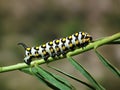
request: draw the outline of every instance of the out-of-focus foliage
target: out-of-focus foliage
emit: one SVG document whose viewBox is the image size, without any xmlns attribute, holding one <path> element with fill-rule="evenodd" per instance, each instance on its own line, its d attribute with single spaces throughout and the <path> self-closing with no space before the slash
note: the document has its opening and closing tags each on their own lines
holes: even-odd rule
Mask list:
<svg viewBox="0 0 120 90">
<path fill-rule="evenodd" d="M 118 0 L 64 0 L 0 0 L 0 43 L 1 41 L 0 48 L 0 66 L 15 64 L 21 62 L 22 62 L 24 53 L 23 49 L 16 44 L 19 42 L 24 42 L 30 46 L 38 45 L 54 39 L 57 38 L 64 37 L 78 31 L 85 31 L 89 33 L 93 36 L 93 39 L 106 36 L 111 35 L 120 31 L 120 1 Z M 87 68 L 87 70 L 109 90 L 114 90 L 120 88 L 120 80 L 113 75 L 98 61 L 96 56 L 92 52 L 88 52 L 81 55 L 75 56 L 76 60 L 79 56 L 81 59 L 80 63 Z M 25 74 L 15 71 L 16 72 L 5 73 L 0 75 L 0 86 L 2 90 L 20 90 L 24 90 L 28 89 L 31 90 L 36 89 L 34 90 L 44 89 L 48 90 L 48 88 L 42 84 L 40 86 L 39 82 L 35 79 Z M 119 46 L 111 46 L 107 47 L 104 47 L 99 50 L 109 59 L 112 64 L 113 64 L 118 68 L 120 69 L 120 57 L 119 53 L 120 49 Z M 67 60 L 63 59 L 65 60 L 57 61 L 49 64 L 55 66 L 62 68 L 66 71 L 75 75 L 80 78 L 81 78 L 85 79 L 76 72 L 74 72 L 74 69 L 68 64 Z M 83 86 L 76 83 L 71 80 L 71 82 L 73 82 L 76 87 L 81 88 L 81 90 L 85 90 L 86 87 Z M 42 66 L 46 68 L 44 65 Z M 34 87 L 33 85 L 34 82 Z"/>
</svg>

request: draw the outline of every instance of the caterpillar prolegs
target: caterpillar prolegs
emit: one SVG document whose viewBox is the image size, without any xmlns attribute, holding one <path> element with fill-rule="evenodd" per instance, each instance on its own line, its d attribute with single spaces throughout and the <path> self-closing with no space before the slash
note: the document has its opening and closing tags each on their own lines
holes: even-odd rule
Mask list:
<svg viewBox="0 0 120 90">
<path fill-rule="evenodd" d="M 39 46 L 31 47 L 31 48 L 26 45 L 23 43 L 18 43 L 18 45 L 22 45 L 24 47 L 25 51 L 25 55 L 24 62 L 29 65 L 30 65 L 30 64 L 32 60 L 32 59 L 37 57 L 38 59 L 39 57 L 43 58 L 46 62 L 49 57 L 56 58 L 56 57 L 59 58 L 62 56 L 65 57 L 67 53 L 74 50 L 78 48 L 82 48 L 89 44 L 92 40 L 91 34 L 90 36 L 88 33 L 82 32 L 78 32 L 76 33 L 75 33 L 67 37 L 62 38 L 53 40 L 53 41 L 48 42 Z"/>
</svg>

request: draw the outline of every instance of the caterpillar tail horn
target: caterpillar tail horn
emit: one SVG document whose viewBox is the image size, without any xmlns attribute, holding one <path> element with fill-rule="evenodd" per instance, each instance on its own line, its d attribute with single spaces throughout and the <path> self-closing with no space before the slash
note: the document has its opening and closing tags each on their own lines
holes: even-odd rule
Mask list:
<svg viewBox="0 0 120 90">
<path fill-rule="evenodd" d="M 19 43 L 17 44 L 23 46 L 26 51 L 26 47 L 27 48 L 29 47 L 25 44 L 23 43 Z"/>
</svg>

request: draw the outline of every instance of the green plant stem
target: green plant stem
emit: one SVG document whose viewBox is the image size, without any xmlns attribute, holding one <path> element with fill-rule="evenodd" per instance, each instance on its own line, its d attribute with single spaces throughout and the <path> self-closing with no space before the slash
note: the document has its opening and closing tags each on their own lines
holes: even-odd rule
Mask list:
<svg viewBox="0 0 120 90">
<path fill-rule="evenodd" d="M 119 39 L 120 39 L 120 32 L 118 33 L 117 33 L 111 36 L 100 39 L 95 41 L 96 42 L 91 43 L 84 48 L 82 48 L 78 49 L 73 52 L 70 52 L 66 55 L 69 56 L 73 56 L 84 52 L 90 50 L 94 48 L 97 48 L 103 45 L 107 45 L 112 43 L 113 44 L 112 40 L 113 41 Z"/>
<path fill-rule="evenodd" d="M 81 53 L 92 49 L 95 48 L 99 47 L 103 45 L 105 45 L 109 43 L 110 45 L 110 41 L 111 42 L 115 40 L 120 39 L 120 32 L 118 33 L 117 33 L 111 36 L 100 39 L 92 43 L 91 43 L 85 47 L 83 48 L 77 49 L 74 51 L 67 53 L 67 56 L 73 56 Z M 0 67 L 0 73 L 5 72 L 16 70 L 22 69 L 28 67 L 29 67 L 29 65 L 28 65 L 24 63 L 21 63 L 17 64 L 8 66 Z M 32 62 L 30 66 L 33 66 L 34 66 L 35 62 L 36 64 L 40 64 L 47 63 L 42 59 L 38 60 L 36 60 Z M 49 58 L 48 61 L 50 62 L 58 59 Z"/>
<path fill-rule="evenodd" d="M 29 67 L 30 66 L 24 63 L 19 63 L 17 64 L 8 66 L 0 67 L 0 73 L 9 71 L 18 70 Z M 35 65 L 33 64 L 35 63 L 42 64 L 46 62 L 42 59 L 41 59 L 39 60 L 38 60 L 31 62 L 31 66 Z"/>
</svg>

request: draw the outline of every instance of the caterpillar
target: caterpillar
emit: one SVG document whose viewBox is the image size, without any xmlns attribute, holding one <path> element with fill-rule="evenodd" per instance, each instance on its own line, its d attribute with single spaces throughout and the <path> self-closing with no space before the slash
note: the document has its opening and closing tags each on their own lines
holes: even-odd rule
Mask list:
<svg viewBox="0 0 120 90">
<path fill-rule="evenodd" d="M 18 43 L 18 45 L 22 45 L 24 47 L 25 51 L 25 56 L 24 61 L 27 65 L 31 65 L 30 64 L 33 58 L 42 58 L 46 61 L 47 61 L 49 57 L 56 58 L 65 57 L 67 53 L 74 50 L 78 48 L 82 48 L 89 44 L 92 40 L 91 34 L 90 36 L 88 33 L 84 32 L 78 32 L 76 33 L 75 33 L 67 37 L 59 38 L 61 39 L 56 39 L 52 41 L 46 43 L 39 46 L 29 47 L 25 44 L 23 43 Z"/>
</svg>

